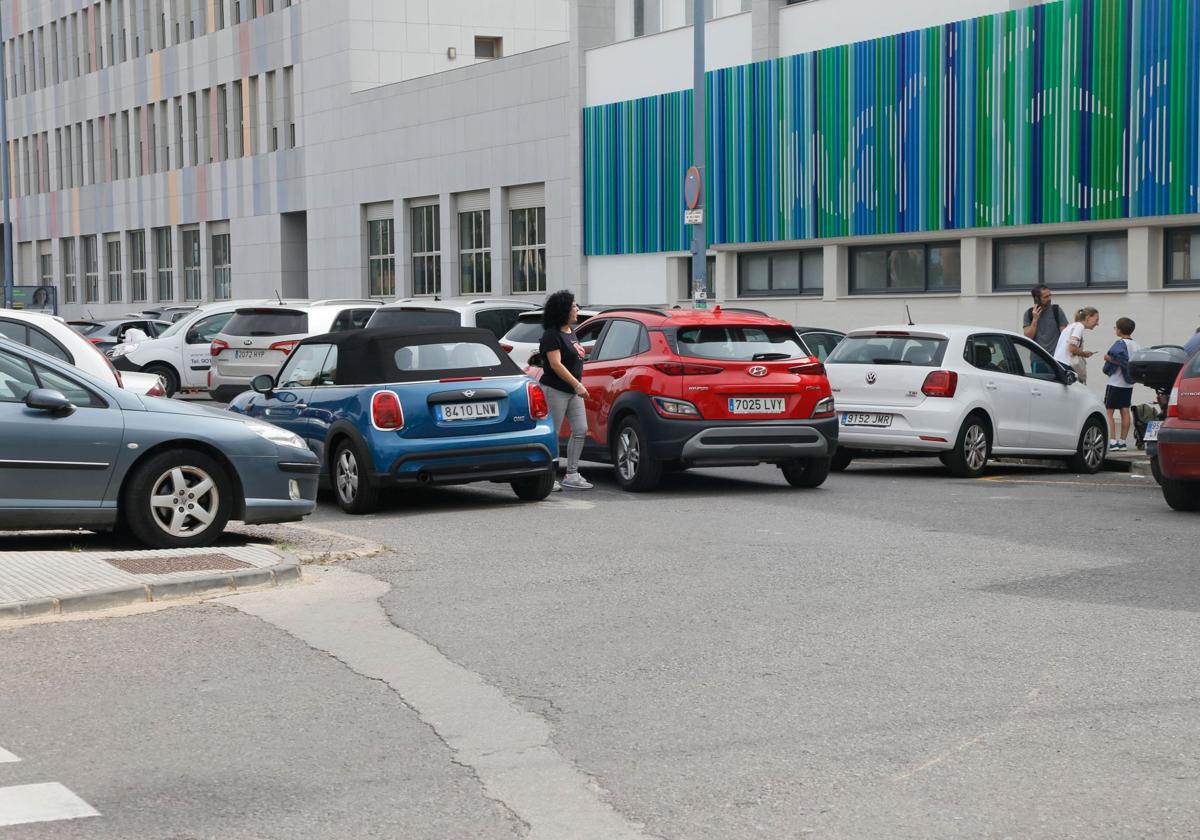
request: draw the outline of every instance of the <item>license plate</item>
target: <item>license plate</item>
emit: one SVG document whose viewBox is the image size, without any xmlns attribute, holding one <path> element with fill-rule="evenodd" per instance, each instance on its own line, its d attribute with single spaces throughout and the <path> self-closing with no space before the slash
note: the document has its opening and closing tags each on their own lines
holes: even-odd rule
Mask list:
<svg viewBox="0 0 1200 840">
<path fill-rule="evenodd" d="M 890 427 L 892 420 L 891 414 L 846 412 L 842 414 L 841 424 L 844 426 L 857 426 Z"/>
<path fill-rule="evenodd" d="M 234 350 L 234 356 L 235 360 L 258 360 L 264 358 L 266 350 Z"/>
<path fill-rule="evenodd" d="M 497 418 L 500 414 L 499 403 L 495 401 L 487 402 L 461 403 L 441 404 L 440 409 L 440 420 L 447 422 L 466 421 Z"/>
<path fill-rule="evenodd" d="M 1157 420 L 1155 421 L 1151 421 L 1147 424 L 1143 440 L 1148 442 L 1153 441 L 1157 441 L 1160 428 L 1161 428 L 1162 422 Z"/>
<path fill-rule="evenodd" d="M 786 409 L 786 400 L 782 398 L 728 398 L 728 409 L 731 414 L 783 414 Z"/>
</svg>

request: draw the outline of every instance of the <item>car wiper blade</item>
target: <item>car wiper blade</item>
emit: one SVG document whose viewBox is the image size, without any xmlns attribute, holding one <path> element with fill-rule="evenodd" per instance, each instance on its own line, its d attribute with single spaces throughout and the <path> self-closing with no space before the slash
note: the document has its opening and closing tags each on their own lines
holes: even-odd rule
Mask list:
<svg viewBox="0 0 1200 840">
<path fill-rule="evenodd" d="M 791 358 L 791 355 L 787 353 L 771 352 L 764 353 L 757 353 L 752 356 L 752 361 L 768 361 L 781 360 Z"/>
</svg>

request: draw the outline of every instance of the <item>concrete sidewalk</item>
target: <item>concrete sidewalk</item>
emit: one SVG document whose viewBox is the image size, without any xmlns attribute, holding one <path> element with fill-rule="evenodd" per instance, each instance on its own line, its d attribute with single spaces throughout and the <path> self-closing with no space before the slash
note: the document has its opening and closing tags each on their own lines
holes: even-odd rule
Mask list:
<svg viewBox="0 0 1200 840">
<path fill-rule="evenodd" d="M 134 549 L 120 544 L 109 547 L 97 535 L 74 532 L 4 533 L 1 547 L 13 546 L 14 550 L 0 550 L 0 622 L 27 617 L 71 613 L 206 594 L 228 593 L 244 589 L 278 586 L 301 579 L 299 561 L 268 545 L 221 545 L 197 549 L 156 550 Z"/>
</svg>

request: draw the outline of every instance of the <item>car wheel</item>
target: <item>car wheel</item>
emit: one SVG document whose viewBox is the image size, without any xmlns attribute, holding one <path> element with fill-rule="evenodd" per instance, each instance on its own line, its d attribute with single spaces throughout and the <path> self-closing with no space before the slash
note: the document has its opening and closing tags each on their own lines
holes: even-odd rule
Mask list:
<svg viewBox="0 0 1200 840">
<path fill-rule="evenodd" d="M 337 502 L 345 512 L 356 515 L 370 513 L 376 509 L 378 501 L 378 488 L 374 483 L 370 475 L 369 460 L 361 454 L 358 446 L 351 439 L 343 439 L 336 448 L 331 472 L 331 480 Z"/>
<path fill-rule="evenodd" d="M 1163 479 L 1158 458 L 1156 456 L 1150 458 L 1150 468 L 1155 481 L 1161 486 L 1163 482 Z"/>
<path fill-rule="evenodd" d="M 163 388 L 168 398 L 173 397 L 180 387 L 180 381 L 176 372 L 170 366 L 159 364 L 151 364 L 144 369 L 145 373 L 157 375 L 162 378 Z"/>
<path fill-rule="evenodd" d="M 831 470 L 834 472 L 844 472 L 852 462 L 854 458 L 854 454 L 852 450 L 842 447 L 838 447 L 833 454 L 831 462 Z"/>
<path fill-rule="evenodd" d="M 184 449 L 165 452 L 153 456 L 138 466 L 124 493 L 122 514 L 131 532 L 142 543 L 158 548 L 186 548 L 210 545 L 222 534 L 233 509 L 232 483 L 225 467 L 214 458 L 202 452 Z"/>
<path fill-rule="evenodd" d="M 649 450 L 648 440 L 638 419 L 633 415 L 621 421 L 613 438 L 612 455 L 617 482 L 622 489 L 634 492 L 644 492 L 652 490 L 660 483 L 663 471 L 663 463 L 653 458 Z"/>
<path fill-rule="evenodd" d="M 960 430 L 954 449 L 945 454 L 943 462 L 955 477 L 966 478 L 977 478 L 984 473 L 990 452 L 990 439 L 987 427 L 978 416 L 969 416 Z"/>
<path fill-rule="evenodd" d="M 803 488 L 814 488 L 820 486 L 827 478 L 832 466 L 832 457 L 827 457 L 815 458 L 797 459 L 781 463 L 780 468 L 786 480 L 792 487 Z"/>
<path fill-rule="evenodd" d="M 1072 472 L 1087 474 L 1094 474 L 1102 470 L 1107 450 L 1107 426 L 1101 421 L 1093 417 L 1085 425 L 1080 436 L 1077 452 L 1067 460 L 1068 467 Z"/>
<path fill-rule="evenodd" d="M 552 472 L 544 475 L 528 477 L 514 480 L 509 483 L 513 491 L 519 499 L 526 501 L 541 501 L 548 497 L 553 490 L 556 475 Z"/>
<path fill-rule="evenodd" d="M 1200 511 L 1200 482 L 1175 481 L 1165 478 L 1161 483 L 1161 487 L 1165 501 L 1173 509 L 1177 511 L 1190 512 Z"/>
</svg>

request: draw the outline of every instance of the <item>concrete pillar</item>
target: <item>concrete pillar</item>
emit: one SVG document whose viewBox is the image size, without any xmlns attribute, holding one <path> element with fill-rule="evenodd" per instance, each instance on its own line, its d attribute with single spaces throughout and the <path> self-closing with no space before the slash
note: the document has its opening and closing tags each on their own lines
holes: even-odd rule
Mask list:
<svg viewBox="0 0 1200 840">
<path fill-rule="evenodd" d="M 965 298 L 987 294 L 991 284 L 991 240 L 979 237 L 967 237 L 961 240 L 961 296 Z"/>
<path fill-rule="evenodd" d="M 1132 293 L 1163 289 L 1164 284 L 1163 233 L 1161 228 L 1144 226 L 1129 228 L 1127 241 L 1128 291 Z"/>
<path fill-rule="evenodd" d="M 849 250 L 847 246 L 841 245 L 826 245 L 823 249 L 823 301 L 834 302 L 849 295 Z"/>
<path fill-rule="evenodd" d="M 504 189 L 500 187 L 492 187 L 489 192 L 490 209 L 491 285 L 492 293 L 498 296 L 504 296 L 511 293 L 510 245 L 510 227 L 507 223 L 507 210 L 504 199 Z"/>
<path fill-rule="evenodd" d="M 441 297 L 457 296 L 459 287 L 458 271 L 459 255 L 456 200 L 454 196 L 446 191 L 439 195 L 439 210 L 441 266 Z"/>
<path fill-rule="evenodd" d="M 752 18 L 752 59 L 757 62 L 778 57 L 779 49 L 779 13 L 786 5 L 786 0 L 752 0 L 751 8 Z"/>
</svg>

